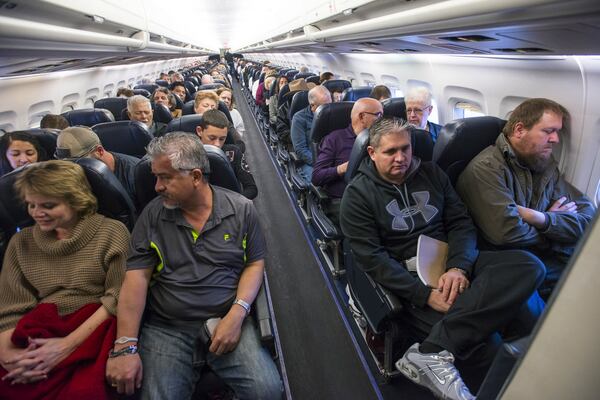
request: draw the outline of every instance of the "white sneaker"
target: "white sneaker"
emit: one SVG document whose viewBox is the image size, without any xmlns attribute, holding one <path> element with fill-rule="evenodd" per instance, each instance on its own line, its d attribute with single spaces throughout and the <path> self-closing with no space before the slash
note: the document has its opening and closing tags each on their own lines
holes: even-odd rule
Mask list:
<svg viewBox="0 0 600 400">
<path fill-rule="evenodd" d="M 424 354 L 419 351 L 419 344 L 415 343 L 407 350 L 401 359 L 396 362 L 396 368 L 406 377 L 416 383 L 427 388 L 433 392 L 435 396 L 442 399 L 463 400 L 473 400 L 476 398 L 470 392 L 464 383 L 458 371 L 454 365 L 454 356 L 449 352 L 445 350 L 438 353 Z"/>
</svg>

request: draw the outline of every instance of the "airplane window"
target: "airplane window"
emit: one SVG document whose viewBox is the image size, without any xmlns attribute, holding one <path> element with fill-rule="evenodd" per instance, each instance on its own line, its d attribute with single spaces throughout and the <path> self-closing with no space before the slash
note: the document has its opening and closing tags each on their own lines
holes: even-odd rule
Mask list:
<svg viewBox="0 0 600 400">
<path fill-rule="evenodd" d="M 466 102 L 457 102 L 454 107 L 453 114 L 453 118 L 456 119 L 478 117 L 485 115 L 482 110 L 480 106 L 474 103 Z"/>
<path fill-rule="evenodd" d="M 432 110 L 429 116 L 428 121 L 430 121 L 437 124 L 440 124 L 439 117 L 439 113 L 438 106 L 436 100 L 432 98 L 431 102 L 432 108 Z"/>
<path fill-rule="evenodd" d="M 61 114 L 65 112 L 74 110 L 75 108 L 73 104 L 64 104 L 62 108 L 60 114 L 61 112 Z"/>
<path fill-rule="evenodd" d="M 93 107 L 95 100 L 94 98 L 87 98 L 84 102 L 83 108 L 93 108 Z"/>
<path fill-rule="evenodd" d="M 404 94 L 402 90 L 394 87 L 389 87 L 390 90 L 393 95 L 393 97 L 404 97 Z"/>
</svg>

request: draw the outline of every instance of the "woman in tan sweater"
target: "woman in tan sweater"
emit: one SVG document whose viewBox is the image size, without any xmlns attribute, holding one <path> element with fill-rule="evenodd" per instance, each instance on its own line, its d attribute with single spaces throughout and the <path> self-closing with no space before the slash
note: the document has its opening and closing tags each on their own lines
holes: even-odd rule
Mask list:
<svg viewBox="0 0 600 400">
<path fill-rule="evenodd" d="M 114 318 L 119 290 L 124 276 L 129 237 L 129 233 L 123 224 L 96 213 L 97 203 L 81 167 L 73 162 L 54 160 L 35 164 L 27 168 L 17 179 L 15 186 L 35 224 L 18 232 L 11 240 L 7 248 L 0 279 L 0 372 L 5 375 L 1 386 L 10 383 L 30 384 L 48 379 L 49 373 L 60 363 L 77 350 L 104 321 Z M 20 319 L 46 303 L 55 305 L 61 318 L 91 304 L 93 309 L 85 320 L 64 337 L 26 339 L 25 348 L 15 345 L 17 333 L 13 334 Z"/>
</svg>

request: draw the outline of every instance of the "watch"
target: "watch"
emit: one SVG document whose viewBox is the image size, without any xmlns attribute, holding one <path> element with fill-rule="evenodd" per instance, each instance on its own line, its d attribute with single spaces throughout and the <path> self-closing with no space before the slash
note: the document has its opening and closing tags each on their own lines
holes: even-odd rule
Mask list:
<svg viewBox="0 0 600 400">
<path fill-rule="evenodd" d="M 251 306 L 247 302 L 239 298 L 234 301 L 234 304 L 237 304 L 245 309 L 247 316 L 250 312 Z"/>
<path fill-rule="evenodd" d="M 108 356 L 108 358 L 113 358 L 125 355 L 131 354 L 135 354 L 139 351 L 137 345 L 130 345 L 117 351 L 111 350 Z"/>
</svg>

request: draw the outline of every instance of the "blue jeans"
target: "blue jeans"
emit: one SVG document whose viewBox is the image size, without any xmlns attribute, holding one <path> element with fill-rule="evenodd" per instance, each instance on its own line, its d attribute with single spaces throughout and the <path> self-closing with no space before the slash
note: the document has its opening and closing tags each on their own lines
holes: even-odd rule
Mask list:
<svg viewBox="0 0 600 400">
<path fill-rule="evenodd" d="M 302 164 L 301 166 L 297 167 L 297 170 L 299 174 L 308 185 L 310 185 L 312 177 L 313 167 L 313 166 L 306 164 Z"/>
<path fill-rule="evenodd" d="M 239 399 L 282 399 L 282 384 L 274 363 L 267 351 L 262 347 L 252 321 L 250 317 L 243 322 L 241 338 L 236 348 L 232 352 L 218 356 L 208 351 L 207 346 L 199 337 L 199 328 L 164 327 L 145 323 L 142 329 L 140 341 L 140 354 L 143 366 L 143 380 L 140 399 L 160 400 L 169 399 L 179 400 L 190 399 L 194 391 L 204 365 L 208 365 L 223 381 L 231 387 Z"/>
</svg>

